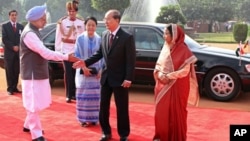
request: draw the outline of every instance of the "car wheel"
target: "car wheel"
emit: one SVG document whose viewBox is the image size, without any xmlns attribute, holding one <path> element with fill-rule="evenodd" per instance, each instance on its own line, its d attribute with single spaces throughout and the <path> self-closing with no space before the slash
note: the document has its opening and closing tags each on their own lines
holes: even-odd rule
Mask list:
<svg viewBox="0 0 250 141">
<path fill-rule="evenodd" d="M 237 74 L 233 71 L 227 68 L 217 68 L 208 72 L 208 73 L 205 78 L 204 83 L 205 93 L 210 97 L 215 100 L 220 101 L 229 101 L 236 97 L 240 94 L 241 90 L 241 83 L 239 78 Z"/>
</svg>

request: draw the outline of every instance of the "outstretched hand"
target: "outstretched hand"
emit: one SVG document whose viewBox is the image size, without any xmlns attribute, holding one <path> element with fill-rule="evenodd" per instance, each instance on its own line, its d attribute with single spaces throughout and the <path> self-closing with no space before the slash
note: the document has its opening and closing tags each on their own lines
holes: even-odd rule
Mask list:
<svg viewBox="0 0 250 141">
<path fill-rule="evenodd" d="M 79 60 L 75 62 L 74 62 L 72 67 L 76 69 L 77 68 L 86 68 L 85 62 L 83 60 Z"/>
<path fill-rule="evenodd" d="M 74 56 L 74 54 L 69 54 L 68 57 L 68 61 L 73 62 L 81 61 L 81 59 Z"/>
</svg>

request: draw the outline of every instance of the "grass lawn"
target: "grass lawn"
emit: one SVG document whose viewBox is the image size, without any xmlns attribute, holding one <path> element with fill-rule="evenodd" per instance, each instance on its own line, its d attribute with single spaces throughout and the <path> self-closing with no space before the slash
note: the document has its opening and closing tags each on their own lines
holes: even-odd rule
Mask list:
<svg viewBox="0 0 250 141">
<path fill-rule="evenodd" d="M 233 33 L 231 32 L 225 32 L 221 33 L 198 33 L 198 37 L 194 39 L 197 41 L 201 43 L 236 43 L 235 39 L 234 41 Z"/>
</svg>

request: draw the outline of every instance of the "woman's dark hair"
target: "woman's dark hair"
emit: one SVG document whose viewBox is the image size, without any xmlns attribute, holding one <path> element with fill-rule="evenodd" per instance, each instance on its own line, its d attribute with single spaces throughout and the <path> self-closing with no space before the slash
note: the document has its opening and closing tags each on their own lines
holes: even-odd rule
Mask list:
<svg viewBox="0 0 250 141">
<path fill-rule="evenodd" d="M 89 20 L 93 20 L 96 24 L 97 26 L 97 19 L 95 17 L 89 16 L 89 18 L 88 16 L 84 22 L 84 25 L 86 25 Z"/>
<path fill-rule="evenodd" d="M 168 24 L 167 23 L 166 28 L 169 32 L 171 36 L 173 36 L 172 25 L 173 24 Z"/>
</svg>

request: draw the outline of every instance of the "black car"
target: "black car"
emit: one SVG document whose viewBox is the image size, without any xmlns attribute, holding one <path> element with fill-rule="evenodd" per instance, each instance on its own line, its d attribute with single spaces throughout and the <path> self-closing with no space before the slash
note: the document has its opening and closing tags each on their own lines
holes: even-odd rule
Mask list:
<svg viewBox="0 0 250 141">
<path fill-rule="evenodd" d="M 239 95 L 241 91 L 250 91 L 250 87 L 248 87 L 250 84 L 250 56 L 248 53 L 240 58 L 236 56 L 233 50 L 219 48 L 201 45 L 188 36 L 186 34 L 185 38 L 185 42 L 198 59 L 195 66 L 199 87 L 200 93 L 205 93 L 209 96 L 215 100 L 222 101 L 229 101 Z M 163 45 L 164 41 L 162 37 L 165 24 L 151 23 L 125 22 L 122 22 L 121 25 L 122 28 L 134 35 L 136 46 L 136 59 L 135 78 L 133 83 L 137 84 L 150 85 L 154 85 L 153 72 L 158 56 Z M 45 46 L 52 50 L 54 50 L 56 24 L 50 24 L 40 31 L 42 36 Z M 63 79 L 63 67 L 61 62 L 50 61 L 49 65 L 50 77 L 50 81 L 52 84 L 54 80 L 59 79 Z M 98 22 L 97 33 L 100 35 L 106 29 L 103 22 Z M 147 41 L 151 41 L 151 43 L 146 43 Z"/>
</svg>

